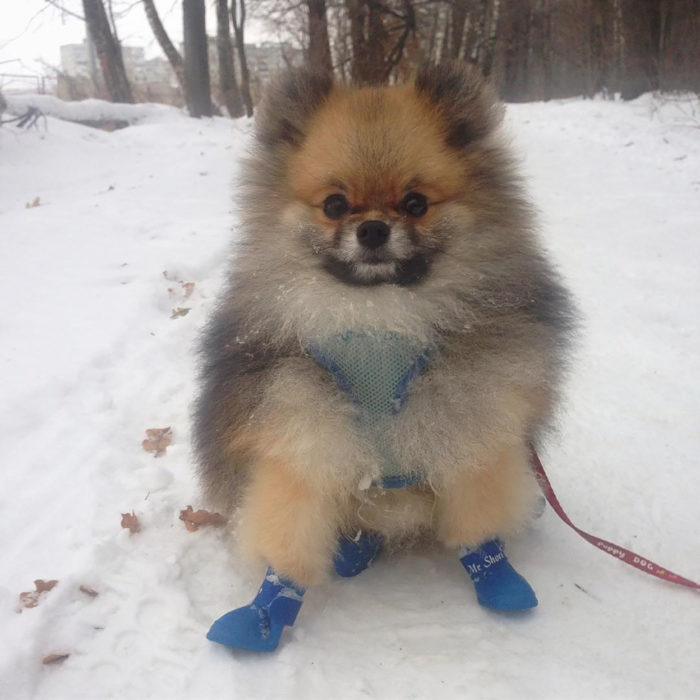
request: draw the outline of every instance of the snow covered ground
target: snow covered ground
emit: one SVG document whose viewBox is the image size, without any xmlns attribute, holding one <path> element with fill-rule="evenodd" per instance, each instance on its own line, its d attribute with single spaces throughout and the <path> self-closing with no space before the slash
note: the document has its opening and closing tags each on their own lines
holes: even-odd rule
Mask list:
<svg viewBox="0 0 700 700">
<path fill-rule="evenodd" d="M 204 639 L 212 619 L 252 598 L 263 572 L 241 568 L 224 529 L 186 530 L 177 514 L 188 505 L 202 507 L 189 450 L 188 406 L 194 394 L 194 345 L 221 283 L 232 229 L 230 184 L 250 125 L 223 120 L 197 121 L 157 108 L 140 116 L 138 125 L 109 134 L 49 118 L 47 131 L 0 130 L 0 383 L 3 398 L 0 408 L 0 624 L 5 642 L 0 657 L 0 698 L 468 698 L 700 698 L 700 598 L 698 593 L 647 577 L 596 550 L 568 529 L 549 509 L 528 535 L 509 545 L 510 557 L 537 590 L 541 606 L 532 614 L 507 618 L 482 610 L 453 553 L 422 551 L 381 559 L 365 574 L 310 591 L 297 623 L 274 655 L 235 654 Z M 544 240 L 578 299 L 585 321 L 560 429 L 541 454 L 560 499 L 577 525 L 639 552 L 692 579 L 700 580 L 700 427 L 700 122 L 685 103 L 661 105 L 648 96 L 630 104 L 581 100 L 510 106 L 507 119 L 542 216 Z M 159 459 L 141 448 L 146 428 L 171 426 L 175 441 Z M 39 578 L 60 581 L 34 608 L 21 610 L 18 595 Z M 143 527 L 136 535 L 120 527 L 121 514 L 134 511 Z M 41 664 L 49 653 L 71 654 L 62 664 Z M 80 585 L 95 588 L 97 598 L 80 591 Z"/>
</svg>

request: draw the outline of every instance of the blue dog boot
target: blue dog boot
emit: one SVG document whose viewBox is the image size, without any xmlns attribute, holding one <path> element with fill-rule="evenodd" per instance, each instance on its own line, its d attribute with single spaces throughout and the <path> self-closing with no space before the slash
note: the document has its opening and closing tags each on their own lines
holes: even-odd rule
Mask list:
<svg viewBox="0 0 700 700">
<path fill-rule="evenodd" d="M 334 566 L 338 575 L 342 577 L 352 577 L 357 575 L 367 568 L 373 561 L 381 550 L 383 540 L 379 534 L 359 530 L 355 538 L 351 539 L 343 535 L 339 540 L 338 549 L 334 557 Z"/>
<path fill-rule="evenodd" d="M 209 640 L 229 647 L 257 651 L 274 651 L 277 647 L 284 627 L 293 625 L 303 601 L 304 589 L 281 577 L 270 567 L 267 571 L 265 578 L 255 598 L 249 605 L 233 610 L 215 621 L 207 634 Z"/>
<path fill-rule="evenodd" d="M 497 539 L 481 544 L 476 550 L 464 547 L 460 551 L 460 560 L 473 582 L 476 590 L 478 602 L 486 608 L 502 611 L 517 611 L 530 609 L 536 607 L 538 602 L 534 592 L 525 579 L 508 562 L 501 543 Z"/>
</svg>

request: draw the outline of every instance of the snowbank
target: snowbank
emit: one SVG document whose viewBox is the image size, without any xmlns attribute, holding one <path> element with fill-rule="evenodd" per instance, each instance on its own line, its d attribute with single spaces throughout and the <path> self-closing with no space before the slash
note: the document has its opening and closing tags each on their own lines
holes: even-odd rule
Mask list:
<svg viewBox="0 0 700 700">
<path fill-rule="evenodd" d="M 90 99 L 79 101 L 65 101 L 55 96 L 35 94 L 5 95 L 9 114 L 22 115 L 31 107 L 37 108 L 45 115 L 64 120 L 83 123 L 92 122 L 124 122 L 130 124 L 168 122 L 179 116 L 185 117 L 183 110 L 168 105 L 147 103 L 126 104 L 122 103 L 115 103 L 97 99 Z"/>
</svg>

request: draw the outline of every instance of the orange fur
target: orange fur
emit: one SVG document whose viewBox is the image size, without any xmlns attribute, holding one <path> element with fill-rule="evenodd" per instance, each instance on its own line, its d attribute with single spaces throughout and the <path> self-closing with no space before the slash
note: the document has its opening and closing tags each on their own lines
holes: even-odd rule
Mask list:
<svg viewBox="0 0 700 700">
<path fill-rule="evenodd" d="M 289 158 L 289 186 L 295 197 L 318 209 L 318 222 L 328 223 L 320 210 L 324 198 L 335 192 L 344 192 L 353 206 L 358 222 L 379 214 L 397 216 L 397 205 L 408 190 L 419 188 L 431 203 L 430 218 L 440 214 L 435 205 L 450 200 L 461 191 L 464 182 L 462 161 L 445 147 L 441 124 L 430 109 L 410 86 L 392 88 L 336 89 L 309 123 L 309 136 L 303 146 Z"/>
<path fill-rule="evenodd" d="M 525 446 L 521 444 L 506 446 L 492 455 L 490 460 L 474 469 L 461 471 L 441 485 L 436 507 L 436 535 L 448 548 L 462 545 L 475 546 L 494 537 L 515 534 L 532 514 L 534 499 L 538 489 L 530 467 Z"/>
<path fill-rule="evenodd" d="M 252 475 L 240 516 L 242 541 L 251 554 L 261 557 L 278 572 L 304 587 L 320 582 L 327 576 L 336 544 L 338 524 L 337 509 L 332 499 L 303 479 L 282 460 L 265 460 L 257 463 Z"/>
<path fill-rule="evenodd" d="M 423 484 L 400 489 L 387 490 L 372 488 L 357 495 L 351 522 L 356 528 L 380 532 L 391 541 L 400 541 L 409 539 L 430 530 L 435 498 L 435 494 L 428 485 Z"/>
</svg>

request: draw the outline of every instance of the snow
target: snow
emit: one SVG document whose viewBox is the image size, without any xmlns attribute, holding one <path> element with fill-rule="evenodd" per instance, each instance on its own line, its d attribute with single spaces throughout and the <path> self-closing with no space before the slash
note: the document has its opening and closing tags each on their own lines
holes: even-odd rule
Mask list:
<svg viewBox="0 0 700 700">
<path fill-rule="evenodd" d="M 0 656 L 1 698 L 455 698 L 695 698 L 700 689 L 698 593 L 645 576 L 588 545 L 548 510 L 528 534 L 509 544 L 509 557 L 537 591 L 541 606 L 531 614 L 504 617 L 481 609 L 454 553 L 422 550 L 378 559 L 368 572 L 309 591 L 299 618 L 273 656 L 236 653 L 205 641 L 212 619 L 252 599 L 265 572 L 242 568 L 226 530 L 204 528 L 190 534 L 177 516 L 188 504 L 203 508 L 190 453 L 189 405 L 195 393 L 193 347 L 219 290 L 232 235 L 231 183 L 251 125 L 244 121 L 190 120 L 176 110 L 145 106 L 138 125 L 109 134 L 48 117 L 46 130 L 0 129 L 0 299 L 1 466 L 0 621 L 6 643 Z M 585 320 L 558 431 L 540 453 L 562 503 L 578 526 L 641 553 L 691 579 L 700 580 L 697 521 L 700 492 L 700 274 L 700 128 L 686 101 L 643 98 L 632 103 L 581 100 L 508 106 L 508 125 L 542 216 L 544 239 L 577 299 Z M 146 428 L 172 426 L 175 440 L 159 459 L 141 449 Z M 35 608 L 19 611 L 18 595 L 39 578 L 60 580 Z M 133 535 L 120 527 L 120 514 L 135 511 L 143 530 Z M 42 657 L 55 651 L 72 654 L 63 664 L 43 666 Z M 94 599 L 78 590 L 84 583 L 100 592 Z M 188 315 L 170 319 L 173 308 L 190 307 Z M 181 282 L 196 283 L 189 299 Z"/>
<path fill-rule="evenodd" d="M 15 94 L 6 96 L 8 114 L 22 115 L 30 108 L 37 108 L 45 115 L 65 120 L 85 122 L 116 121 L 126 122 L 130 124 L 143 123 L 153 123 L 172 120 L 181 112 L 178 108 L 166 105 L 145 103 L 130 104 L 109 102 L 97 99 L 87 99 L 79 101 L 65 101 L 52 95 L 30 94 Z"/>
</svg>

